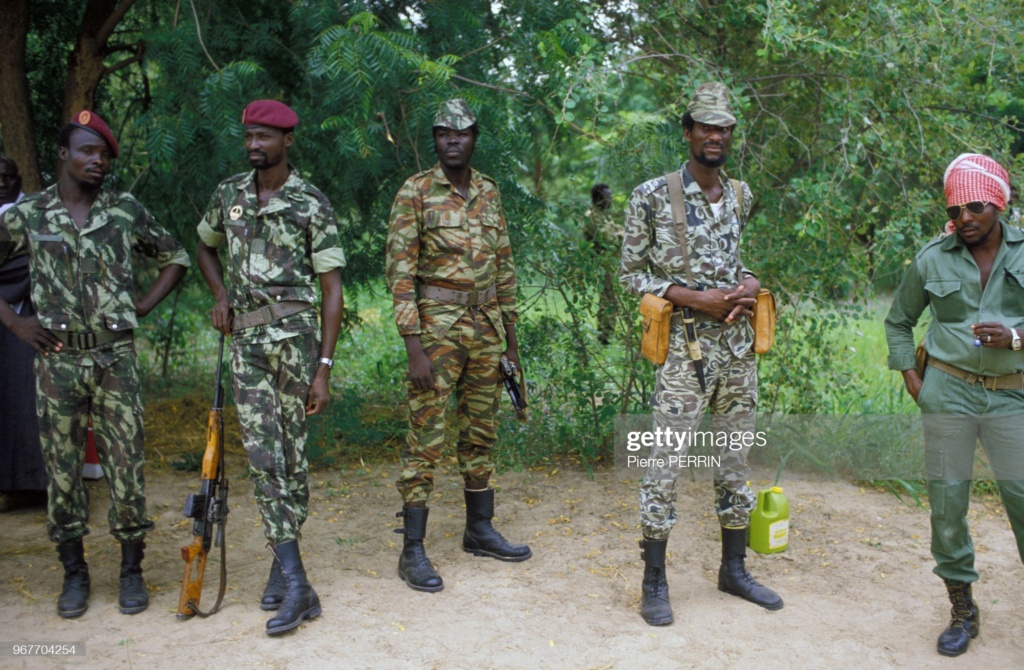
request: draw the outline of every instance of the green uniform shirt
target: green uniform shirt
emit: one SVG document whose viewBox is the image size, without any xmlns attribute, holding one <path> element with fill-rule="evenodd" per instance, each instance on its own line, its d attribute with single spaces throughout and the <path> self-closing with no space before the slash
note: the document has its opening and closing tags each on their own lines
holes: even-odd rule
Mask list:
<svg viewBox="0 0 1024 670">
<path fill-rule="evenodd" d="M 1001 375 L 1024 370 L 1024 352 L 975 346 L 970 325 L 991 320 L 1021 330 L 1024 322 L 1024 231 L 1003 224 L 1002 229 L 1003 241 L 997 253 L 988 282 L 982 292 L 980 272 L 968 249 L 956 233 L 931 241 L 914 258 L 897 290 L 885 321 L 886 337 L 889 349 L 888 365 L 890 369 L 902 371 L 916 367 L 912 329 L 927 306 L 931 311 L 932 321 L 927 330 L 925 346 L 930 356 L 966 371 L 985 376 Z"/>
<path fill-rule="evenodd" d="M 205 215 L 198 226 L 199 237 L 208 247 L 217 248 L 226 245 L 226 275 L 230 303 L 236 314 L 247 313 L 280 301 L 300 301 L 316 304 L 318 275 L 345 266 L 345 260 L 334 213 L 326 196 L 291 169 L 288 178 L 278 193 L 263 208 L 259 205 L 254 171 L 238 174 L 222 182 L 213 193 Z M 252 342 L 273 342 L 314 330 L 317 326 L 315 310 L 307 310 L 272 323 L 251 328 L 236 334 L 237 338 Z"/>
<path fill-rule="evenodd" d="M 128 193 L 104 189 L 100 191 L 80 232 L 59 196 L 55 185 L 43 191 L 27 196 L 3 214 L 0 220 L 0 263 L 27 250 L 30 255 L 31 295 L 41 325 L 51 330 L 81 332 L 123 331 L 137 328 L 132 252 L 155 259 L 161 268 L 171 264 L 189 267 L 190 261 L 181 244 L 160 226 L 140 202 Z"/>
</svg>

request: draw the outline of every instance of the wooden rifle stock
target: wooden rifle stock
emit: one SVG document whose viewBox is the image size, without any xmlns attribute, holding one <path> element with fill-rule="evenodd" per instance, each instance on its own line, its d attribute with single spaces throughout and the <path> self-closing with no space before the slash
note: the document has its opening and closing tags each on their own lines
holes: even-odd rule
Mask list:
<svg viewBox="0 0 1024 670">
<path fill-rule="evenodd" d="M 223 423 L 223 387 L 221 381 L 224 341 L 223 333 L 220 337 L 214 404 L 209 413 L 206 444 L 202 464 L 200 493 L 188 495 L 184 512 L 185 516 L 193 519 L 193 542 L 181 550 L 185 565 L 177 613 L 178 618 L 186 619 L 196 615 L 205 617 L 219 610 L 226 588 L 226 549 L 224 534 L 228 510 L 227 504 L 228 482 L 224 468 Z M 214 539 L 214 528 L 217 532 L 216 542 L 221 548 L 221 570 L 219 591 L 216 603 L 209 612 L 202 612 L 199 607 L 207 556 Z"/>
</svg>

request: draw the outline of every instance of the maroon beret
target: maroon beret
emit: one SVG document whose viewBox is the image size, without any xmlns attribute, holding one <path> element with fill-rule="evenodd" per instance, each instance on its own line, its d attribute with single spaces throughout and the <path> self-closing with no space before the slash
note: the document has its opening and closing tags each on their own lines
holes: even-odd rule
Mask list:
<svg viewBox="0 0 1024 670">
<path fill-rule="evenodd" d="M 87 110 L 83 110 L 73 116 L 71 123 L 76 126 L 87 130 L 99 136 L 106 141 L 110 148 L 112 157 L 117 158 L 119 154 L 118 142 L 108 126 L 99 115 L 94 112 Z"/>
<path fill-rule="evenodd" d="M 272 100 L 257 100 L 252 102 L 243 110 L 242 121 L 243 125 L 263 125 L 283 129 L 289 129 L 295 127 L 299 120 L 297 114 L 288 106 L 278 101 Z"/>
</svg>

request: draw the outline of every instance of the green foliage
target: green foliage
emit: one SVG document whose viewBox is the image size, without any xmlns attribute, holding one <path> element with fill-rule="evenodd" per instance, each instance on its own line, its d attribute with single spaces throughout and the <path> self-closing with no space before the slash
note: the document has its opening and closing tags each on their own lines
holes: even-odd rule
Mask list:
<svg viewBox="0 0 1024 670">
<path fill-rule="evenodd" d="M 644 411 L 653 383 L 653 368 L 637 359 L 636 297 L 616 295 L 616 337 L 608 347 L 598 344 L 595 324 L 600 282 L 616 261 L 595 252 L 579 235 L 593 182 L 610 183 L 618 215 L 635 185 L 679 166 L 688 152 L 679 118 L 695 85 L 713 78 L 730 85 L 739 122 L 728 173 L 751 183 L 755 209 L 744 235 L 744 259 L 782 299 L 777 347 L 761 361 L 761 406 L 767 411 L 845 416 L 907 412 L 906 397 L 881 364 L 883 343 L 861 306 L 873 292 L 895 286 L 910 255 L 944 224 L 941 173 L 950 160 L 964 151 L 989 152 L 1020 174 L 1024 6 L 1007 0 L 792 2 L 788 0 L 615 3 L 533 0 L 280 2 L 269 0 L 220 0 L 191 6 L 140 0 L 123 25 L 125 42 L 140 36 L 147 44 L 145 64 L 109 75 L 100 90 L 99 110 L 114 122 L 127 152 L 117 163 L 118 178 L 191 248 L 209 195 L 225 176 L 248 169 L 241 143 L 240 111 L 254 97 L 279 98 L 295 108 L 301 119 L 289 159 L 330 198 L 342 224 L 347 264 L 343 279 L 369 307 L 352 309 L 337 359 L 352 361 L 337 385 L 331 412 L 313 425 L 316 460 L 373 447 L 392 455 L 401 436 L 405 357 L 381 290 L 386 223 L 392 200 L 404 178 L 433 164 L 432 118 L 439 101 L 458 95 L 477 110 L 481 133 L 473 165 L 498 179 L 523 287 L 519 333 L 533 406 L 530 424 L 504 420 L 501 456 L 510 467 L 541 462 L 556 452 L 589 463 L 608 457 L 613 416 Z M 166 365 L 168 379 L 186 379 L 196 357 L 209 357 L 213 336 L 206 323 L 209 301 L 194 272 L 187 287 L 146 320 L 142 335 L 147 370 Z M 28 54 L 41 147 L 56 133 L 64 55 L 73 41 L 82 4 L 35 0 Z M 810 451 L 793 459 L 841 467 Z M 875 334 L 863 347 L 858 332 Z"/>
</svg>

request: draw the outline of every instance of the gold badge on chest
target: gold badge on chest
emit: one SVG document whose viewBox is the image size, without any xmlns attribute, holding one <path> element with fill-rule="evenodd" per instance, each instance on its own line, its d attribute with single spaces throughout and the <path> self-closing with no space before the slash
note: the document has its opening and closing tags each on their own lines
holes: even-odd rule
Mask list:
<svg viewBox="0 0 1024 670">
<path fill-rule="evenodd" d="M 240 219 L 243 213 L 243 208 L 239 205 L 235 205 L 230 209 L 229 214 L 229 218 L 234 221 Z"/>
</svg>

